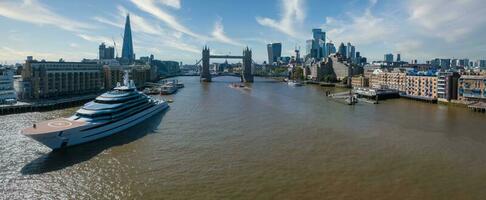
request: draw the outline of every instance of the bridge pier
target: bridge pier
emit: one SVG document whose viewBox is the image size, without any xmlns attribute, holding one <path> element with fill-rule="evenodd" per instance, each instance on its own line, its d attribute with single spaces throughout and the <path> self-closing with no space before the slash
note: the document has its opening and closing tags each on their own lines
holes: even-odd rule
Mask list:
<svg viewBox="0 0 486 200">
<path fill-rule="evenodd" d="M 206 46 L 205 46 L 202 52 L 202 69 L 200 75 L 200 80 L 206 82 L 211 82 L 211 76 L 209 68 L 210 52 L 209 48 Z"/>
<path fill-rule="evenodd" d="M 243 63 L 242 78 L 242 82 L 252 82 L 254 81 L 254 77 L 252 73 L 252 51 L 247 47 L 245 48 L 243 52 Z"/>
</svg>

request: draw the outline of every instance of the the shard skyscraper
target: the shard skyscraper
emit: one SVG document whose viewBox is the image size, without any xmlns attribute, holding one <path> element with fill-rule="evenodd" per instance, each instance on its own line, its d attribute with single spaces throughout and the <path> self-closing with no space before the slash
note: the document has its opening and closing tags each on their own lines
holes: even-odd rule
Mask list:
<svg viewBox="0 0 486 200">
<path fill-rule="evenodd" d="M 129 15 L 127 15 L 126 20 L 124 32 L 123 42 L 122 53 L 122 60 L 131 64 L 135 59 L 134 53 L 133 50 L 133 46 L 131 30 L 130 21 Z"/>
</svg>

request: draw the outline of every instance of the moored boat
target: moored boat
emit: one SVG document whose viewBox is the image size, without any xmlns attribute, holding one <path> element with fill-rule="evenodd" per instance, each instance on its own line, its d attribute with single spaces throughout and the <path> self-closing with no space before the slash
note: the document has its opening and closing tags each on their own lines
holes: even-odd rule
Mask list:
<svg viewBox="0 0 486 200">
<path fill-rule="evenodd" d="M 69 118 L 62 118 L 36 123 L 31 127 L 22 130 L 21 133 L 47 146 L 52 149 L 59 149 L 92 141 L 112 135 L 138 124 L 150 117 L 165 110 L 170 106 L 164 101 L 154 99 L 138 91 L 135 86 L 134 82 L 128 79 L 128 72 L 125 72 L 124 81 L 124 85 L 118 84 L 114 89 L 99 96 L 94 100 L 87 103 Z"/>
<path fill-rule="evenodd" d="M 176 86 L 173 84 L 165 84 L 161 86 L 160 90 L 160 94 L 163 95 L 167 95 L 174 94 L 178 90 L 177 86 Z"/>
<path fill-rule="evenodd" d="M 297 87 L 304 85 L 302 83 L 295 81 L 289 81 L 286 83 L 290 86 Z"/>
</svg>

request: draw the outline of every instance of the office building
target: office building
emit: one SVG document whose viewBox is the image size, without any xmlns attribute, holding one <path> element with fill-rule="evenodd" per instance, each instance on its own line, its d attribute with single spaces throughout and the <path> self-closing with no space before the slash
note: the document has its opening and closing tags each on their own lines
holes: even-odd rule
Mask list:
<svg viewBox="0 0 486 200">
<path fill-rule="evenodd" d="M 345 43 L 341 43 L 338 49 L 338 53 L 342 56 L 340 57 L 346 58 L 347 54 L 347 50 L 345 45 L 343 44 Z"/>
<path fill-rule="evenodd" d="M 350 50 L 350 57 L 353 62 L 354 62 L 355 58 L 356 60 L 355 46 L 351 45 Z"/>
<path fill-rule="evenodd" d="M 103 60 L 114 59 L 115 57 L 115 50 L 113 46 L 108 47 L 104 44 L 106 43 L 102 43 L 99 47 L 99 60 Z"/>
<path fill-rule="evenodd" d="M 437 58 L 429 62 L 432 67 L 435 67 L 440 68 L 446 70 L 448 69 L 452 66 L 453 60 L 449 59 L 441 59 Z M 460 61 L 457 61 L 459 62 L 456 65 L 456 66 L 464 67 L 460 65 Z"/>
<path fill-rule="evenodd" d="M 384 57 L 384 61 L 388 63 L 392 63 L 394 61 L 394 57 L 393 54 L 389 53 L 391 54 L 385 54 Z"/>
<path fill-rule="evenodd" d="M 323 29 L 312 29 L 313 35 L 313 39 L 311 40 L 307 40 L 306 43 L 307 57 L 309 58 L 313 58 L 319 60 L 328 55 L 325 42 L 326 40 L 326 33 L 321 30 Z"/>
<path fill-rule="evenodd" d="M 281 56 L 282 48 L 282 44 L 280 43 L 272 43 L 267 45 L 268 59 L 268 64 L 272 64 L 277 62 Z"/>
<path fill-rule="evenodd" d="M 335 54 L 336 52 L 336 48 L 333 43 L 326 43 L 326 55 L 325 55 L 326 57 L 332 54 Z"/>
<path fill-rule="evenodd" d="M 353 60 L 355 57 L 355 47 L 348 42 L 346 48 L 346 58 Z"/>
<path fill-rule="evenodd" d="M 486 60 L 478 60 L 477 63 L 479 64 L 477 64 L 479 68 L 483 69 L 486 68 Z"/>
<path fill-rule="evenodd" d="M 321 30 L 323 29 L 312 29 L 313 35 L 313 39 L 317 41 L 318 40 L 320 40 L 325 41 L 326 39 L 326 33 Z"/>
<path fill-rule="evenodd" d="M 401 62 L 401 54 L 397 54 L 397 62 Z"/>
<path fill-rule="evenodd" d="M 30 82 L 30 98 L 34 99 L 55 98 L 65 96 L 96 93 L 104 90 L 103 69 L 101 65 L 95 62 L 65 62 L 61 60 L 59 62 L 37 61 L 29 58 L 24 65 L 22 72 L 22 80 Z"/>
<path fill-rule="evenodd" d="M 122 62 L 126 64 L 132 64 L 135 59 L 134 51 L 133 47 L 132 36 L 130 21 L 129 15 L 127 15 L 126 20 L 125 26 L 123 39 L 122 54 Z"/>
<path fill-rule="evenodd" d="M 16 93 L 14 89 L 14 70 L 8 68 L 0 67 L 0 104 L 8 104 L 15 103 L 17 98 Z"/>
<path fill-rule="evenodd" d="M 469 67 L 469 59 L 460 59 L 459 58 L 458 63 L 459 61 L 458 66 L 463 67 Z"/>
</svg>

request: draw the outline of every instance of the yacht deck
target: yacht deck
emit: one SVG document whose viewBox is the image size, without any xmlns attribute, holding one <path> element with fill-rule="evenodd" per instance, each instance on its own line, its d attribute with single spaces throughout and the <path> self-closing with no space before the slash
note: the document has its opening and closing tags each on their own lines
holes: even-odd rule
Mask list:
<svg viewBox="0 0 486 200">
<path fill-rule="evenodd" d="M 63 118 L 59 118 L 57 119 L 45 121 L 39 123 L 35 123 L 32 127 L 22 130 L 22 133 L 26 135 L 30 135 L 46 133 L 51 132 L 61 131 L 78 127 L 86 125 L 88 123 L 81 121 L 74 121 Z"/>
</svg>

